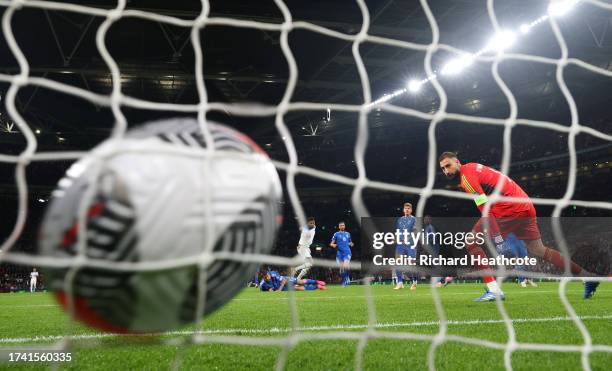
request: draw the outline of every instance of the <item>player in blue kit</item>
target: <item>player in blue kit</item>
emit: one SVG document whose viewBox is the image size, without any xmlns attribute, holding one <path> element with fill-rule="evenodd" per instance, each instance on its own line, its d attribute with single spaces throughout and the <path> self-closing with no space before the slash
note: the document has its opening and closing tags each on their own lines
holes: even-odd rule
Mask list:
<svg viewBox="0 0 612 371">
<path fill-rule="evenodd" d="M 334 233 L 330 245 L 333 248 L 337 249 L 336 260 L 339 265 L 342 286 L 345 287 L 350 283 L 349 268 L 349 264 L 352 256 L 350 248 L 354 246 L 353 242 L 352 242 L 350 233 L 345 230 L 346 226 L 344 222 L 339 222 L 338 227 L 339 231 Z"/>
<path fill-rule="evenodd" d="M 416 241 L 413 240 L 411 235 L 414 231 L 415 227 L 416 219 L 412 214 L 412 203 L 406 202 L 403 206 L 403 216 L 397 219 L 396 224 L 396 228 L 402 235 L 407 232 L 408 241 L 401 241 L 405 243 L 397 244 L 395 256 L 397 258 L 404 256 L 411 257 L 415 259 L 417 254 L 416 247 Z M 403 289 L 404 287 L 403 269 L 396 269 L 397 283 L 395 290 Z M 410 272 L 411 286 L 411 290 L 416 290 L 418 280 L 416 274 Z"/>
<path fill-rule="evenodd" d="M 292 277 L 281 276 L 277 271 L 267 271 L 264 275 L 262 280 L 259 285 L 261 291 L 288 291 L 292 286 L 296 291 L 313 290 L 324 290 L 326 289 L 324 281 L 320 281 L 309 279 L 299 279 Z"/>
<path fill-rule="evenodd" d="M 503 255 L 509 257 L 528 258 L 528 252 L 525 243 L 517 238 L 512 232 L 506 236 L 504 244 L 499 248 L 497 252 L 499 255 Z M 517 278 L 519 283 L 522 287 L 527 287 L 527 283 L 534 287 L 537 287 L 537 284 L 531 280 L 519 274 Z M 528 269 L 524 266 L 520 265 L 515 266 L 515 270 L 519 272 L 524 272 Z"/>
</svg>

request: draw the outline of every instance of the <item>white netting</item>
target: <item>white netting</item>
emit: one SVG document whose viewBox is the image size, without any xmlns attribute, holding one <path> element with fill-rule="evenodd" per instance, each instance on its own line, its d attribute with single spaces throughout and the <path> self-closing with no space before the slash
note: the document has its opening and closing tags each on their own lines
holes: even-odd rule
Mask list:
<svg viewBox="0 0 612 371">
<path fill-rule="evenodd" d="M 285 144 L 289 157 L 289 163 L 274 162 L 278 169 L 286 172 L 288 196 L 301 224 L 306 220 L 294 182 L 296 175 L 302 174 L 353 187 L 352 204 L 357 218 L 369 215 L 362 198 L 362 190 L 366 188 L 420 195 L 416 215 L 422 217 L 427 199 L 437 196 L 472 199 L 468 194 L 433 188 L 437 168 L 436 127 L 443 119 L 469 123 L 502 126 L 504 130 L 501 171 L 508 172 L 511 152 L 510 133 L 515 126 L 522 125 L 550 130 L 567 134 L 570 166 L 566 192 L 561 199 L 535 198 L 533 202 L 539 205 L 554 205 L 553 216 L 560 216 L 562 210 L 569 205 L 612 210 L 612 202 L 572 200 L 576 181 L 577 161 L 575 138 L 580 132 L 611 142 L 611 136 L 580 124 L 576 104 L 564 80 L 564 69 L 570 64 L 605 77 L 612 77 L 612 72 L 569 56 L 567 46 L 554 17 L 548 19 L 561 51 L 561 57 L 557 59 L 525 54 L 499 53 L 492 56 L 475 56 L 477 61 L 490 62 L 494 80 L 505 96 L 511 112 L 506 119 L 471 116 L 447 112 L 447 95 L 436 79 L 431 80 L 440 101 L 439 109 L 431 114 L 382 102 L 376 106 L 384 111 L 430 121 L 428 133 L 429 147 L 426 187 L 420 188 L 372 181 L 367 178 L 364 158 L 368 141 L 368 114 L 373 106 L 369 80 L 359 47 L 365 42 L 425 52 L 424 69 L 429 76 L 433 75 L 432 58 L 437 51 L 443 50 L 457 54 L 470 53 L 439 42 L 440 33 L 437 22 L 426 0 L 420 1 L 433 35 L 431 44 L 420 44 L 369 35 L 370 16 L 364 0 L 356 0 L 363 19 L 360 31 L 354 35 L 341 33 L 312 23 L 292 20 L 292 14 L 282 0 L 274 1 L 284 18 L 283 24 L 227 18 L 209 17 L 209 1 L 203 1 L 200 15 L 194 21 L 143 11 L 126 9 L 126 0 L 120 0 L 112 10 L 48 1 L 0 0 L 0 6 L 6 8 L 2 21 L 2 30 L 11 51 L 19 64 L 20 72 L 15 75 L 0 74 L 0 81 L 10 83 L 5 99 L 8 112 L 27 141 L 27 147 L 18 155 L 0 154 L 0 162 L 14 164 L 19 203 L 18 216 L 12 233 L 1 247 L 0 261 L 19 264 L 79 268 L 89 266 L 126 270 L 137 269 L 151 270 L 186 265 L 194 262 L 177 260 L 144 264 L 91 262 L 83 255 L 85 240 L 81 237 L 79 259 L 62 260 L 38 257 L 10 252 L 26 222 L 28 206 L 28 184 L 26 178 L 26 168 L 32 161 L 62 161 L 82 158 L 85 152 L 37 152 L 37 141 L 32 129 L 18 111 L 15 102 L 19 89 L 25 86 L 41 87 L 84 99 L 101 106 L 110 107 L 115 119 L 112 136 L 116 138 L 123 135 L 128 125 L 120 107 L 129 107 L 148 110 L 196 113 L 204 135 L 208 131 L 205 117 L 207 112 L 222 111 L 241 116 L 274 116 L 276 127 Z M 128 17 L 137 18 L 190 29 L 195 56 L 195 78 L 199 99 L 199 104 L 177 104 L 152 102 L 134 98 L 122 93 L 120 69 L 105 45 L 106 35 L 113 23 Z M 212 25 L 219 25 L 279 32 L 281 49 L 289 67 L 289 77 L 282 101 L 276 106 L 216 103 L 208 102 L 204 81 L 200 29 Z M 112 94 L 102 95 L 45 78 L 30 76 L 29 65 L 14 36 L 11 22 L 15 13 L 24 7 L 71 12 L 105 18 L 97 30 L 96 41 L 97 48 L 112 75 Z M 435 369 L 436 348 L 445 342 L 456 342 L 494 349 L 504 350 L 505 369 L 512 370 L 511 355 L 515 350 L 533 350 L 582 353 L 582 368 L 590 370 L 589 355 L 595 351 L 612 353 L 612 346 L 593 344 L 589 333 L 567 298 L 564 288 L 572 278 L 560 278 L 559 295 L 570 318 L 582 333 L 583 345 L 517 343 L 512 321 L 501 301 L 496 303 L 508 331 L 508 341 L 503 343 L 447 334 L 448 323 L 438 292 L 432 288 L 431 292 L 439 320 L 439 332 L 433 336 L 409 332 L 386 332 L 379 329 L 370 284 L 364 286 L 369 319 L 368 326 L 361 331 L 301 332 L 294 292 L 289 293 L 293 329 L 288 335 L 267 337 L 239 336 L 201 332 L 190 337 L 191 343 L 222 343 L 258 346 L 276 345 L 282 347 L 276 366 L 284 369 L 289 351 L 301 341 L 329 339 L 350 339 L 358 341 L 354 367 L 361 370 L 364 349 L 370 339 L 384 338 L 425 341 L 431 343 L 428 359 L 428 369 Z M 298 78 L 298 68 L 288 42 L 288 33 L 300 29 L 351 42 L 353 55 L 359 74 L 363 96 L 363 104 L 352 105 L 291 101 Z M 359 176 L 351 178 L 298 165 L 298 155 L 290 132 L 284 121 L 286 113 L 299 110 L 324 111 L 328 109 L 358 113 L 357 138 L 353 155 Z M 571 111 L 571 125 L 517 118 L 517 104 L 514 96 L 498 72 L 499 63 L 510 60 L 535 62 L 556 67 L 556 80 Z M 215 259 L 258 262 L 288 266 L 296 265 L 297 260 L 272 255 L 203 254 L 201 266 Z M 487 0 L 487 8 L 490 20 L 495 30 L 500 31 L 492 0 Z M 605 11 L 612 11 L 612 5 L 598 0 L 584 0 L 589 4 Z M 315 266 L 336 267 L 332 262 L 315 260 Z M 173 366 L 180 366 L 182 352 L 178 352 Z M 58 346 L 70 347 L 69 335 Z M 567 256 L 568 248 L 560 238 L 562 251 Z M 491 199 L 512 200 L 494 194 Z M 79 227 L 82 232 L 85 225 L 81 221 Z M 352 268 L 359 269 L 359 264 L 352 264 Z M 200 286 L 200 294 L 206 290 Z"/>
</svg>

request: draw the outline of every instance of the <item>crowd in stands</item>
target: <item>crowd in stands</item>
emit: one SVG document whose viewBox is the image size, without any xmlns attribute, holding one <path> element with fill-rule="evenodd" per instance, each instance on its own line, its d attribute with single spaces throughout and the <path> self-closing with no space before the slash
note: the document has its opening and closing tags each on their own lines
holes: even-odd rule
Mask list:
<svg viewBox="0 0 612 371">
<path fill-rule="evenodd" d="M 543 141 L 536 137 L 526 136 L 513 144 L 511 175 L 532 198 L 560 198 L 565 194 L 568 173 L 567 134 L 551 132 L 549 140 Z M 345 221 L 356 245 L 352 259 L 358 261 L 361 255 L 359 242 L 360 234 L 351 199 L 353 188 L 335 183 L 323 183 L 317 178 L 300 176 L 297 180 L 300 200 L 306 213 L 316 218 L 317 228 L 315 242 L 322 248 L 312 249 L 314 258 L 335 260 L 335 252 L 327 246 L 340 221 Z M 612 161 L 612 146 L 588 135 L 578 135 L 576 139 L 579 169 L 573 199 L 588 200 L 610 200 L 609 185 L 604 182 L 612 174 L 612 166 L 608 166 L 608 160 Z M 427 178 L 422 168 L 404 165 L 410 163 L 427 163 L 426 151 L 416 151 L 414 156 L 398 156 L 396 162 L 384 161 L 394 154 L 392 148 L 367 153 L 367 158 L 374 159 L 368 168 L 368 178 L 392 182 L 398 184 L 424 186 Z M 570 252 L 587 270 L 606 275 L 610 274 L 610 262 L 612 258 L 611 238 L 602 238 L 598 240 L 570 244 Z M 409 195 L 373 189 L 364 189 L 362 197 L 371 215 L 389 217 L 400 216 L 403 203 L 407 201 L 412 202 L 416 208 L 419 199 L 418 195 Z M 436 218 L 477 216 L 478 212 L 471 201 L 443 197 L 431 197 L 427 202 L 424 212 Z M 272 254 L 290 257 L 295 255 L 297 242 L 299 238 L 299 228 L 290 204 L 286 200 L 284 211 L 284 223 L 279 233 Z M 2 264 L 0 268 L 0 291 L 13 291 L 25 289 L 28 284 L 31 268 Z M 492 146 L 486 150 L 475 152 L 475 148 L 482 148 L 482 144 L 475 139 L 462 142 L 460 148 L 450 148 L 466 155 L 474 153 L 468 160 L 495 166 L 499 165 L 502 154 L 500 147 Z M 32 252 L 34 248 L 37 223 L 45 205 L 32 202 L 29 211 L 29 220 L 18 250 L 22 252 Z M 333 161 L 321 157 L 318 163 L 304 165 L 320 168 L 325 168 L 320 164 L 325 163 L 334 168 L 337 173 L 349 176 L 357 175 L 346 168 L 356 169 L 350 153 Z M 561 212 L 564 217 L 612 216 L 609 210 L 570 206 Z M 328 268 L 314 267 L 312 274 L 331 282 L 335 282 L 337 271 Z M 456 190 L 455 182 L 447 182 L 437 171 L 436 188 L 449 187 Z M 536 205 L 539 217 L 552 215 L 553 206 Z M 540 261 L 542 272 L 557 272 L 554 268 Z M 607 130 L 604 122 L 595 122 L 592 127 L 603 131 Z M 9 209 L 15 207 L 11 202 L 0 199 L 0 204 Z M 44 276 L 38 281 L 44 282 Z M 605 162 L 606 166 L 598 166 Z"/>
</svg>

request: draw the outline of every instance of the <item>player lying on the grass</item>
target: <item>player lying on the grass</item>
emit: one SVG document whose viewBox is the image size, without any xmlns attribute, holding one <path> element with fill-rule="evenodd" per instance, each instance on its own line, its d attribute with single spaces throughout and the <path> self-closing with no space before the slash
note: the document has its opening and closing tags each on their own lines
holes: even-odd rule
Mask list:
<svg viewBox="0 0 612 371">
<path fill-rule="evenodd" d="M 498 201 L 490 207 L 488 218 L 490 238 L 494 240 L 496 247 L 504 243 L 504 236 L 512 233 L 520 240 L 524 241 L 529 254 L 542 258 L 550 262 L 557 267 L 564 270 L 566 259 L 557 251 L 543 245 L 537 222 L 536 210 L 529 197 L 521 187 L 510 178 L 496 170 L 478 163 L 461 164 L 455 152 L 443 152 L 439 158 L 439 164 L 443 172 L 448 179 L 459 177 L 461 188 L 466 192 L 475 195 L 474 200 L 478 208 L 482 213 L 488 200 L 487 196 L 493 193 L 497 185 L 501 185 L 500 194 L 502 196 L 524 199 L 524 202 L 518 202 Z M 499 297 L 503 300 L 504 296 L 493 276 L 488 272 L 488 266 L 478 266 L 479 270 L 483 271 L 483 279 L 487 285 L 486 293 L 475 301 L 492 301 Z M 569 263 L 572 274 L 576 276 L 593 276 L 570 259 Z M 590 298 L 594 294 L 599 282 L 585 282 L 584 299 Z M 466 250 L 472 255 L 476 255 L 486 258 L 485 252 L 477 244 L 469 244 Z M 472 231 L 478 233 L 484 232 L 485 221 L 481 218 Z"/>
<path fill-rule="evenodd" d="M 403 211 L 404 215 L 398 218 L 396 222 L 396 228 L 401 234 L 405 233 L 409 236 L 413 235 L 411 233 L 415 231 L 416 218 L 412 214 L 412 203 L 406 202 L 403 206 Z M 410 241 L 405 244 L 397 244 L 396 249 L 395 257 L 400 258 L 403 256 L 407 256 L 416 259 L 417 252 L 416 247 L 416 242 L 410 237 Z M 397 284 L 394 290 L 404 289 L 404 272 L 400 269 L 396 269 Z M 417 275 L 413 272 L 407 272 L 411 280 L 411 290 L 415 290 L 417 287 Z"/>
<path fill-rule="evenodd" d="M 259 285 L 261 291 L 287 291 L 291 288 L 297 291 L 314 290 L 326 290 L 326 284 L 324 281 L 320 281 L 309 279 L 299 279 L 292 277 L 281 276 L 277 271 L 266 271 Z"/>
<path fill-rule="evenodd" d="M 307 217 L 307 225 L 301 228 L 300 238 L 298 243 L 297 252 L 303 260 L 303 264 L 300 265 L 294 268 L 294 272 L 299 272 L 297 278 L 299 280 L 303 278 L 311 268 L 313 264 L 310 247 L 314 239 L 316 226 L 314 217 Z"/>
<path fill-rule="evenodd" d="M 343 288 L 350 284 L 349 266 L 352 255 L 350 248 L 354 246 L 349 232 L 345 230 L 346 226 L 342 220 L 338 225 L 339 231 L 335 232 L 332 238 L 330 245 L 331 247 L 336 249 L 336 260 L 339 265 L 339 269 L 341 278 L 341 284 Z"/>
</svg>

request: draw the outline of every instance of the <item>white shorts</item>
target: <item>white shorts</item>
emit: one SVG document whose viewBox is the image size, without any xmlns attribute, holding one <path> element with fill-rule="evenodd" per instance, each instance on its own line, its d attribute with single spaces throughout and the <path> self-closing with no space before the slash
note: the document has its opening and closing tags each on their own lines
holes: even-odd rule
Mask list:
<svg viewBox="0 0 612 371">
<path fill-rule="evenodd" d="M 309 247 L 298 247 L 297 251 L 300 256 L 305 259 L 307 258 L 311 258 L 311 251 Z"/>
<path fill-rule="evenodd" d="M 30 286 L 36 286 L 37 284 L 37 280 L 31 280 L 30 282 Z"/>
</svg>

